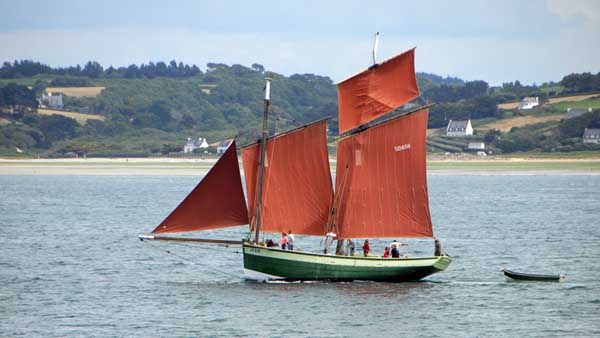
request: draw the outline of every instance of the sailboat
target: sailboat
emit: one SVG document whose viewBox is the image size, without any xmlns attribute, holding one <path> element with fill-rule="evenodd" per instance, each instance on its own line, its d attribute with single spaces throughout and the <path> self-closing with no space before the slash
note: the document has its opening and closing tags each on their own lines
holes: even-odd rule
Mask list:
<svg viewBox="0 0 600 338">
<path fill-rule="evenodd" d="M 437 239 L 433 256 L 409 258 L 386 258 L 379 256 L 347 256 L 342 254 L 344 240 L 352 238 L 434 238 L 429 207 L 426 168 L 426 131 L 428 116 L 428 105 L 385 119 L 380 118 L 419 96 L 414 67 L 414 48 L 382 62 L 378 63 L 338 84 L 339 128 L 335 188 L 332 181 L 327 148 L 327 118 L 275 135 L 269 135 L 270 78 L 266 78 L 262 135 L 259 141 L 240 148 L 247 194 L 245 198 L 237 155 L 235 139 L 208 173 L 182 202 L 148 235 L 141 235 L 140 239 L 198 242 L 242 246 L 244 277 L 255 280 L 312 281 L 347 281 L 362 280 L 384 282 L 416 281 L 447 268 L 453 259 L 443 253 Z M 289 232 L 299 235 L 323 236 L 322 247 L 319 252 L 306 252 L 266 246 L 263 234 Z M 171 237 L 162 234 L 208 230 L 249 224 L 249 236 L 241 241 Z M 328 250 L 337 241 L 335 253 Z"/>
</svg>

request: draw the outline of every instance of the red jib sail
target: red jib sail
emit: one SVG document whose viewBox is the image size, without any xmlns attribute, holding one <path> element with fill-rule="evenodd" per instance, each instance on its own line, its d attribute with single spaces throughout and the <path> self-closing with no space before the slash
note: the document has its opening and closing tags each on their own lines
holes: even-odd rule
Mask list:
<svg viewBox="0 0 600 338">
<path fill-rule="evenodd" d="M 339 83 L 338 87 L 339 129 L 340 134 L 366 123 L 393 110 L 419 96 L 419 91 L 416 81 L 414 66 L 414 49 L 411 49 Z"/>
<path fill-rule="evenodd" d="M 180 204 L 152 233 L 165 233 L 184 232 L 220 228 L 248 224 L 248 214 L 245 202 L 238 161 L 235 141 L 233 141 L 222 156 L 194 189 Z"/>
<path fill-rule="evenodd" d="M 426 133 L 428 110 L 424 109 L 412 114 L 396 118 L 347 137 L 339 141 L 337 157 L 336 188 L 336 201 L 339 197 L 339 207 L 336 213 L 335 220 L 338 226 L 338 237 L 344 238 L 403 237 L 433 237 L 428 198 L 426 167 Z"/>
<path fill-rule="evenodd" d="M 295 234 L 314 235 L 323 235 L 333 197 L 331 177 L 328 158 L 326 134 L 326 121 L 320 121 L 310 125 L 269 138 L 267 142 L 265 167 L 263 185 L 263 202 L 261 222 L 261 231 L 270 232 L 286 232 L 291 229 Z M 260 152 L 260 144 L 255 144 L 242 149 L 242 157 L 247 191 L 249 211 L 249 218 L 252 222 L 256 213 L 256 198 Z"/>
</svg>

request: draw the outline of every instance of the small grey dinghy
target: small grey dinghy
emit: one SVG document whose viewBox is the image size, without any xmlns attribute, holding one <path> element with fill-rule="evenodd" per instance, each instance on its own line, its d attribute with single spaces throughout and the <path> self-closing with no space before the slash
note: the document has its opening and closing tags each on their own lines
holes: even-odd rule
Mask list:
<svg viewBox="0 0 600 338">
<path fill-rule="evenodd" d="M 515 280 L 532 281 L 560 282 L 566 278 L 566 276 L 561 274 L 557 275 L 530 274 L 518 272 L 511 271 L 506 269 L 502 269 L 504 275 Z"/>
</svg>

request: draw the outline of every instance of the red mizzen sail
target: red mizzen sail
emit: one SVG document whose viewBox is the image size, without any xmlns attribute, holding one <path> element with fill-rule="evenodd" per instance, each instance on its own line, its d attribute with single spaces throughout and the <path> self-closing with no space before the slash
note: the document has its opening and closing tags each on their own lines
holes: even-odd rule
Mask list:
<svg viewBox="0 0 600 338">
<path fill-rule="evenodd" d="M 345 80 L 338 84 L 339 128 L 340 134 L 366 123 L 393 110 L 419 96 L 419 91 L 416 81 L 414 66 L 414 48 L 383 62 L 350 78 Z"/>
<path fill-rule="evenodd" d="M 328 158 L 326 134 L 326 122 L 325 120 L 269 138 L 267 142 L 266 153 L 266 164 L 264 172 L 261 231 L 270 232 L 286 232 L 291 229 L 295 234 L 313 235 L 324 235 L 331 202 L 333 197 L 331 176 Z M 249 210 L 249 218 L 252 222 L 256 213 L 256 192 L 260 153 L 260 143 L 242 148 L 242 155 L 247 191 Z"/>
<path fill-rule="evenodd" d="M 248 212 L 246 207 L 237 156 L 235 140 L 233 141 L 223 155 L 194 189 L 180 204 L 152 233 L 165 233 L 184 232 L 220 228 L 248 224 Z"/>
<path fill-rule="evenodd" d="M 426 133 L 428 110 L 424 109 L 415 113 L 393 119 L 342 139 L 338 144 L 336 183 L 336 194 L 339 194 L 339 206 L 335 217 L 339 238 L 408 237 L 433 237 L 428 198 L 426 170 Z"/>
</svg>

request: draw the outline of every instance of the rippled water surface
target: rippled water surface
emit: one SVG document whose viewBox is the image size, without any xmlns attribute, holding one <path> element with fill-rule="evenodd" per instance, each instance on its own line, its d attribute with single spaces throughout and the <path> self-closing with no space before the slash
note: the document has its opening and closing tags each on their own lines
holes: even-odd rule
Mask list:
<svg viewBox="0 0 600 338">
<path fill-rule="evenodd" d="M 197 182 L 193 177 L 0 176 L 0 337 L 192 337 L 196 336 L 353 337 L 369 336 L 398 337 L 600 337 L 600 175 L 511 175 L 469 176 L 441 175 L 429 177 L 434 232 L 454 259 L 450 269 L 418 283 L 394 284 L 362 282 L 333 284 L 325 283 L 256 283 L 243 281 L 240 249 L 188 244 L 139 242 L 135 236 L 152 230 Z M 567 280 L 562 283 L 508 282 L 499 270 L 503 268 L 543 273 L 567 273 Z M 434 249 L 430 240 L 410 240 L 408 254 L 427 255 Z M 233 228 L 210 232 L 207 236 L 235 239 L 243 238 L 245 229 Z M 318 248 L 319 239 L 300 238 L 297 245 L 306 250 Z M 376 252 L 386 244 L 382 241 L 373 241 L 371 245 Z"/>
</svg>

